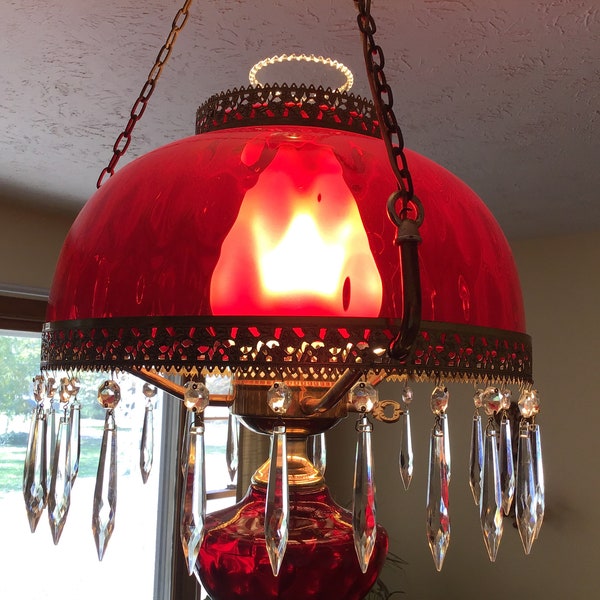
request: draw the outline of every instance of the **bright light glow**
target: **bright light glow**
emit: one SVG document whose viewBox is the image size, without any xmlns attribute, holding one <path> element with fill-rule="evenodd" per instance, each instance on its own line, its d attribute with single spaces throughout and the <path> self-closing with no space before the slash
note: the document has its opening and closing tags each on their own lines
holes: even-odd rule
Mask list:
<svg viewBox="0 0 600 600">
<path fill-rule="evenodd" d="M 345 255 L 345 242 L 351 236 L 351 229 L 347 226 L 341 228 L 343 234 L 330 243 L 322 238 L 316 224 L 309 214 L 298 214 L 293 219 L 288 229 L 279 243 L 267 252 L 259 239 L 260 275 L 266 292 L 276 295 L 312 290 L 314 294 L 332 298 L 343 285 L 343 271 Z"/>
<path fill-rule="evenodd" d="M 247 190 L 236 220 L 221 247 L 220 257 L 212 276 L 210 295 L 211 309 L 215 315 L 268 315 L 313 316 L 328 315 L 377 317 L 381 308 L 383 286 L 356 202 L 343 177 L 341 166 L 330 147 L 310 143 L 300 132 L 294 136 L 278 134 L 270 138 L 268 144 L 253 143 L 247 145 L 242 155 L 244 162 L 250 166 L 261 165 L 261 173 L 253 187 Z"/>
</svg>

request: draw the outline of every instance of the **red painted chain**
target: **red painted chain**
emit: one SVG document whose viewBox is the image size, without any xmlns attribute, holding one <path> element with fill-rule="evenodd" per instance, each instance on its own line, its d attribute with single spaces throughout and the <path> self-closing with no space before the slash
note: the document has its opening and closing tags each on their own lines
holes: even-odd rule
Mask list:
<svg viewBox="0 0 600 600">
<path fill-rule="evenodd" d="M 119 135 L 113 146 L 113 154 L 108 164 L 102 171 L 98 179 L 96 188 L 100 188 L 106 178 L 110 178 L 114 173 L 118 161 L 127 150 L 131 141 L 133 129 L 142 116 L 146 108 L 148 101 L 154 90 L 163 68 L 171 53 L 174 44 L 179 33 L 187 21 L 192 0 L 185 0 L 183 5 L 178 11 L 172 23 L 171 30 L 164 45 L 159 52 L 139 95 L 130 112 L 130 117 L 125 128 Z"/>
</svg>

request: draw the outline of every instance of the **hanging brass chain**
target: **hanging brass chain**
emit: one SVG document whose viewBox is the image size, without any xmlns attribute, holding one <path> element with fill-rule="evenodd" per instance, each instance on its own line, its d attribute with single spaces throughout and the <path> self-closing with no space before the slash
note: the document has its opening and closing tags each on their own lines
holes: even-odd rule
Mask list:
<svg viewBox="0 0 600 600">
<path fill-rule="evenodd" d="M 96 187 L 100 188 L 106 177 L 110 178 L 114 173 L 118 161 L 127 150 L 131 141 L 133 129 L 142 116 L 144 112 L 165 64 L 169 58 L 174 44 L 179 33 L 187 21 L 192 0 L 185 0 L 183 5 L 178 11 L 172 23 L 172 27 L 165 43 L 159 52 L 139 95 L 130 112 L 130 117 L 125 128 L 118 136 L 113 147 L 113 154 L 108 164 L 102 171 L 98 179 Z"/>
<path fill-rule="evenodd" d="M 406 219 L 409 208 L 409 202 L 413 204 L 417 214 L 415 221 L 420 225 L 423 217 L 421 204 L 414 196 L 413 184 L 404 149 L 404 141 L 402 132 L 393 109 L 393 94 L 384 72 L 385 60 L 382 48 L 375 41 L 374 35 L 377 29 L 376 24 L 371 14 L 371 0 L 355 0 L 355 4 L 359 12 L 357 19 L 363 42 L 363 48 L 369 83 L 382 135 L 387 151 L 391 166 L 398 183 L 399 190 L 388 203 L 388 211 L 395 224 L 399 225 L 398 221 Z M 397 214 L 391 204 L 395 204 L 398 199 L 402 200 L 401 214 Z"/>
<path fill-rule="evenodd" d="M 395 242 L 399 249 L 402 278 L 402 321 L 398 332 L 389 345 L 388 353 L 394 360 L 403 361 L 410 355 L 421 325 L 421 291 L 418 246 L 421 240 L 419 228 L 423 221 L 423 206 L 414 193 L 412 180 L 404 150 L 404 142 L 402 133 L 393 110 L 393 94 L 384 72 L 385 61 L 382 49 L 375 41 L 376 24 L 371 14 L 371 0 L 355 0 L 355 5 L 358 10 L 357 22 L 361 33 L 366 69 L 376 112 L 391 167 L 398 183 L 398 188 L 387 200 L 387 211 L 390 218 L 397 228 Z"/>
</svg>

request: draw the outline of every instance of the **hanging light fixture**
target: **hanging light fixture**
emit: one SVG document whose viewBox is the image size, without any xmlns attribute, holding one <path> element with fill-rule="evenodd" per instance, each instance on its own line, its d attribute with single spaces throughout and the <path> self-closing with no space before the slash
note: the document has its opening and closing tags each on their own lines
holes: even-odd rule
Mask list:
<svg viewBox="0 0 600 600">
<path fill-rule="evenodd" d="M 464 183 L 428 159 L 404 148 L 368 1 L 355 2 L 374 103 L 347 93 L 353 74 L 339 62 L 314 56 L 284 55 L 261 61 L 249 73 L 254 85 L 211 97 L 197 112 L 197 134 L 141 156 L 111 177 L 189 11 L 188 0 L 176 17 L 167 44 L 163 48 L 94 195 L 79 214 L 63 246 L 52 287 L 42 341 L 42 368 L 46 373 L 94 370 L 127 371 L 145 379 L 144 393 L 150 400 L 159 387 L 182 399 L 189 412 L 182 503 L 181 537 L 189 571 L 199 578 L 213 600 L 249 597 L 274 598 L 362 598 L 374 583 L 386 557 L 387 535 L 377 523 L 371 445 L 372 419 L 399 423 L 401 478 L 408 488 L 413 468 L 410 425 L 411 380 L 434 382 L 426 531 L 436 568 L 441 569 L 451 536 L 448 503 L 450 464 L 447 381 L 472 382 L 480 386 L 475 395 L 470 481 L 490 559 L 494 561 L 502 533 L 502 519 L 513 507 L 527 554 L 543 519 L 543 483 L 537 393 L 532 388 L 531 353 L 517 272 L 507 242 L 488 209 Z M 233 507 L 205 515 L 203 412 L 212 400 L 202 378 L 209 373 L 227 373 L 232 379 L 231 411 L 248 428 L 271 437 L 271 458 L 255 473 L 247 495 Z M 52 379 L 36 378 L 36 408 L 27 456 L 24 489 L 33 530 L 50 492 L 56 541 L 66 517 L 77 441 L 72 438 L 78 413 L 76 381 L 66 377 L 61 384 L 65 429 L 57 442 L 49 487 L 40 456 L 45 425 L 44 400 L 55 392 Z M 116 494 L 115 409 L 121 395 L 117 382 L 109 380 L 98 391 L 107 413 L 94 502 L 94 535 L 101 559 L 112 532 Z M 349 513 L 333 502 L 324 482 L 324 432 L 352 413 L 356 415 L 357 438 L 353 509 Z M 258 81 L 272 62 L 312 61 L 336 70 L 345 81 L 341 90 L 298 85 L 267 86 Z M 400 401 L 378 401 L 377 385 L 386 378 L 404 382 Z M 146 477 L 151 464 L 151 403 L 149 399 L 140 466 Z M 521 419 L 511 432 L 511 386 L 519 386 Z M 184 375 L 182 386 L 163 376 Z M 483 426 L 480 408 L 489 416 Z"/>
</svg>

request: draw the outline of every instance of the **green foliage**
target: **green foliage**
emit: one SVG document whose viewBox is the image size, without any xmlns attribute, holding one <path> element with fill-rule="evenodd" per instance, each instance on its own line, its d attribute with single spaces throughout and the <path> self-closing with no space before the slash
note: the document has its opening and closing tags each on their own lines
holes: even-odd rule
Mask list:
<svg viewBox="0 0 600 600">
<path fill-rule="evenodd" d="M 0 412 L 8 416 L 24 415 L 31 410 L 32 386 L 32 379 L 39 372 L 40 352 L 40 340 L 36 337 L 27 337 L 0 335 Z"/>
</svg>

